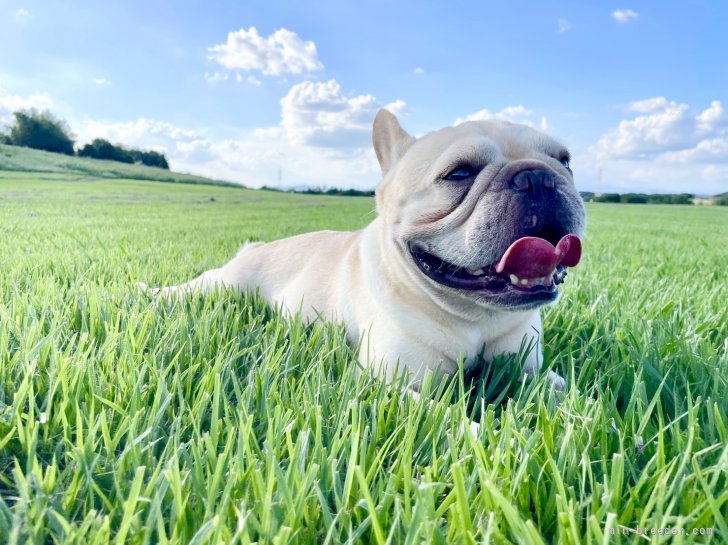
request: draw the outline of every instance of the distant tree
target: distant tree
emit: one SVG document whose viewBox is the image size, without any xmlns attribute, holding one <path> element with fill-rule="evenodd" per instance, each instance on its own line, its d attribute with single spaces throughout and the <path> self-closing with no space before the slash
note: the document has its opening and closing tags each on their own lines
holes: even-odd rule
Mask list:
<svg viewBox="0 0 728 545">
<path fill-rule="evenodd" d="M 135 149 L 128 149 L 119 144 L 115 145 L 104 139 L 97 138 L 90 143 L 86 145 L 78 151 L 78 156 L 96 159 L 109 160 L 127 163 L 135 163 L 169 170 L 169 165 L 164 155 L 155 151 L 146 151 Z"/>
<path fill-rule="evenodd" d="M 162 169 L 169 170 L 170 168 L 169 164 L 164 154 L 159 153 L 154 151 L 149 151 L 146 156 L 145 163 L 151 166 L 155 166 Z"/>
<path fill-rule="evenodd" d="M 672 195 L 671 204 L 694 204 L 693 201 L 696 195 L 685 193 L 677 195 Z"/>
<path fill-rule="evenodd" d="M 86 144 L 76 152 L 79 157 L 98 159 L 98 153 L 96 147 L 92 144 Z"/>
<path fill-rule="evenodd" d="M 131 155 L 135 163 L 139 163 L 147 166 L 160 168 L 169 170 L 169 165 L 165 156 L 159 152 L 153 151 L 145 151 L 133 149 L 134 150 L 130 150 Z"/>
<path fill-rule="evenodd" d="M 93 140 L 90 144 L 86 144 L 77 154 L 81 157 L 88 157 L 96 159 L 109 160 L 132 164 L 134 160 L 131 153 L 122 146 L 111 144 L 108 140 L 98 138 Z"/>
<path fill-rule="evenodd" d="M 74 142 L 72 133 L 65 122 L 57 119 L 49 112 L 39 112 L 35 110 L 14 112 L 15 122 L 10 129 L 10 139 L 13 145 L 72 155 L 74 154 Z"/>
<path fill-rule="evenodd" d="M 647 195 L 642 194 L 628 193 L 629 194 L 624 194 L 620 196 L 619 202 L 626 203 L 647 203 L 648 201 Z"/>
<path fill-rule="evenodd" d="M 594 202 L 599 202 L 616 203 L 620 202 L 620 195 L 617 193 L 605 193 L 600 195 L 596 195 L 593 199 Z"/>
<path fill-rule="evenodd" d="M 588 202 L 594 199 L 595 193 L 592 192 L 582 191 L 581 190 L 580 194 L 582 198 L 585 202 Z"/>
<path fill-rule="evenodd" d="M 293 189 L 288 192 L 297 193 L 315 195 L 342 196 L 374 196 L 374 190 L 343 189 L 337 188 L 313 187 L 309 187 L 308 188 L 297 190 Z"/>
<path fill-rule="evenodd" d="M 0 144 L 8 145 L 12 145 L 12 141 L 10 137 L 4 133 L 0 133 Z"/>
<path fill-rule="evenodd" d="M 728 206 L 728 192 L 726 192 L 714 196 L 713 195 L 712 200 L 715 205 L 724 206 Z"/>
</svg>

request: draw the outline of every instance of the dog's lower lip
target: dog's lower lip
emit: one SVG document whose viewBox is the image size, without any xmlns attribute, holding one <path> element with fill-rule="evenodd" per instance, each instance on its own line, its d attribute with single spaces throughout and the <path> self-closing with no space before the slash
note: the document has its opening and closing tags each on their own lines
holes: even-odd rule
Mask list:
<svg viewBox="0 0 728 545">
<path fill-rule="evenodd" d="M 496 272 L 495 265 L 488 266 L 473 270 L 453 265 L 429 253 L 416 244 L 410 243 L 409 248 L 410 254 L 420 270 L 429 278 L 443 285 L 460 290 L 477 293 L 502 294 L 510 294 L 520 296 L 554 299 L 557 290 L 556 285 L 563 282 L 564 268 L 560 266 L 554 274 L 552 279 L 537 279 L 540 281 L 513 278 Z"/>
</svg>

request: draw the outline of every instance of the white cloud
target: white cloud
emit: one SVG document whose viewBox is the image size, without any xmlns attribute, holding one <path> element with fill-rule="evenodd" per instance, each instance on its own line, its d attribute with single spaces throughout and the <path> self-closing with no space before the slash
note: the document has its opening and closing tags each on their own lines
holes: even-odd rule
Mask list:
<svg viewBox="0 0 728 545">
<path fill-rule="evenodd" d="M 455 120 L 454 125 L 458 125 L 464 122 L 471 121 L 478 121 L 494 119 L 524 124 L 532 127 L 536 127 L 535 119 L 535 112 L 522 105 L 515 105 L 506 107 L 497 112 L 492 112 L 486 109 L 484 109 L 464 117 L 460 117 Z M 545 131 L 549 131 L 549 126 L 546 117 L 542 116 L 539 122 L 538 129 Z"/>
<path fill-rule="evenodd" d="M 283 169 L 283 183 L 288 186 L 300 184 L 371 188 L 378 181 L 378 170 L 370 139 L 373 118 L 382 104 L 372 95 L 345 95 L 337 81 L 303 82 L 293 86 L 281 102 L 281 120 L 279 125 L 238 132 L 235 138 L 217 139 L 207 131 L 184 129 L 163 121 L 144 119 L 126 122 L 104 122 L 88 119 L 81 123 L 79 143 L 83 144 L 95 138 L 102 138 L 129 146 L 155 150 L 165 153 L 173 169 L 244 183 L 252 187 L 276 184 L 278 168 Z M 406 111 L 406 104 L 399 100 L 383 105 L 399 116 Z"/>
<path fill-rule="evenodd" d="M 579 188 L 608 192 L 613 191 L 619 192 L 690 193 L 700 195 L 712 195 L 728 190 L 728 165 L 724 163 L 704 163 L 693 158 L 684 162 L 672 162 L 662 159 L 653 161 L 625 158 L 617 158 L 606 160 L 599 160 L 592 152 L 574 154 L 572 165 Z M 594 181 L 599 171 L 603 172 L 601 182 Z M 583 183 L 590 178 L 593 180 L 590 184 Z"/>
<path fill-rule="evenodd" d="M 162 151 L 174 151 L 179 144 L 188 145 L 192 142 L 199 142 L 204 140 L 204 134 L 198 131 L 184 129 L 177 127 L 170 123 L 145 118 L 141 118 L 134 121 L 124 122 L 105 122 L 97 120 L 84 120 L 78 132 L 78 138 L 79 144 L 89 142 L 95 138 L 103 138 L 114 143 L 121 143 L 129 146 L 140 147 Z"/>
<path fill-rule="evenodd" d="M 208 73 L 206 72 L 204 75 L 205 80 L 209 83 L 212 84 L 216 83 L 220 81 L 225 81 L 229 79 L 229 74 L 215 71 L 216 72 Z"/>
<path fill-rule="evenodd" d="M 111 81 L 106 78 L 102 77 L 98 77 L 100 78 L 95 78 L 93 79 L 93 83 L 98 86 L 107 86 L 111 85 Z"/>
<path fill-rule="evenodd" d="M 425 73 L 425 70 L 421 67 L 416 67 L 413 71 L 414 74 L 421 75 Z"/>
<path fill-rule="evenodd" d="M 350 148 L 370 147 L 371 122 L 381 105 L 371 94 L 351 96 L 344 95 L 338 82 L 332 79 L 327 82 L 315 82 L 307 81 L 294 85 L 281 101 L 281 126 L 292 143 L 340 150 Z M 405 103 L 398 101 L 392 105 L 393 109 L 402 111 Z"/>
<path fill-rule="evenodd" d="M 382 106 L 396 116 L 402 116 L 408 114 L 408 109 L 406 103 L 402 100 L 399 99 L 389 103 Z M 373 122 L 373 116 L 372 119 Z"/>
<path fill-rule="evenodd" d="M 25 8 L 19 8 L 13 12 L 13 20 L 17 23 L 21 23 L 32 20 L 35 16 Z"/>
<path fill-rule="evenodd" d="M 728 163 L 728 139 L 724 138 L 713 138 L 700 141 L 692 148 L 666 152 L 661 156 L 661 160 L 671 163 L 680 163 L 684 164 L 691 163 Z"/>
<path fill-rule="evenodd" d="M 631 103 L 628 109 L 642 115 L 621 121 L 615 129 L 603 135 L 591 149 L 591 167 L 598 165 L 611 173 L 609 178 L 625 185 L 624 189 L 639 187 L 661 192 L 680 191 L 704 193 L 714 193 L 728 189 L 728 124 L 722 104 L 717 100 L 712 101 L 709 107 L 696 114 L 687 104 L 681 104 L 663 97 L 655 97 Z"/>
<path fill-rule="evenodd" d="M 238 138 L 220 141 L 209 141 L 207 145 L 198 149 L 196 156 L 169 156 L 175 169 L 226 180 L 235 181 L 253 187 L 265 185 L 277 185 L 278 169 L 283 171 L 283 186 L 301 185 L 372 188 L 378 180 L 378 171 L 373 151 L 369 149 L 357 148 L 345 154 L 333 153 L 326 149 L 294 144 L 279 132 L 275 136 L 275 131 L 254 131 L 242 134 Z"/>
<path fill-rule="evenodd" d="M 303 41 L 295 32 L 282 28 L 267 37 L 261 36 L 255 27 L 251 27 L 247 30 L 243 28 L 235 32 L 230 32 L 225 43 L 212 46 L 208 49 L 210 59 L 231 70 L 258 71 L 265 75 L 280 76 L 286 74 L 300 74 L 314 71 L 324 68 L 318 57 L 316 46 L 313 41 Z"/>
<path fill-rule="evenodd" d="M 226 81 L 231 78 L 231 74 L 217 71 L 209 73 L 205 72 L 204 77 L 208 84 L 214 84 L 222 81 Z M 245 82 L 251 85 L 259 86 L 263 84 L 259 79 L 252 75 L 247 76 L 247 77 L 240 73 L 235 73 L 234 76 L 236 83 L 241 83 Z"/>
<path fill-rule="evenodd" d="M 601 158 L 618 157 L 652 157 L 668 152 L 685 151 L 697 146 L 703 141 L 713 138 L 725 139 L 728 125 L 721 102 L 714 100 L 709 107 L 696 116 L 691 115 L 687 104 L 679 104 L 674 101 L 669 101 L 664 97 L 656 97 L 631 103 L 629 109 L 644 114 L 632 119 L 621 121 L 616 129 L 600 137 L 595 149 Z"/>
<path fill-rule="evenodd" d="M 668 100 L 664 97 L 655 97 L 632 102 L 627 106 L 629 110 L 641 113 L 649 113 L 662 110 L 669 104 Z"/>
<path fill-rule="evenodd" d="M 645 101 L 639 101 L 636 111 L 646 111 L 641 104 L 651 102 L 655 104 L 661 102 L 662 106 L 647 110 L 651 112 L 629 120 L 622 120 L 615 130 L 602 136 L 597 144 L 597 150 L 600 156 L 638 156 L 676 149 L 687 145 L 686 139 L 691 138 L 695 121 L 687 115 L 688 104 L 679 104 L 673 101 L 669 102 L 661 96 Z"/>
<path fill-rule="evenodd" d="M 570 30 L 573 26 L 571 22 L 565 19 L 561 18 L 559 19 L 558 20 L 558 32 L 560 33 L 564 33 Z"/>
<path fill-rule="evenodd" d="M 639 17 L 639 14 L 631 9 L 617 9 L 611 13 L 613 19 L 619 23 L 622 24 L 635 20 Z"/>
<path fill-rule="evenodd" d="M 696 118 L 698 123 L 697 130 L 700 134 L 712 133 L 726 125 L 726 121 L 725 112 L 720 101 L 714 100 L 708 108 L 699 114 Z"/>
<path fill-rule="evenodd" d="M 32 94 L 26 97 L 22 97 L 9 92 L 0 85 L 0 127 L 13 123 L 13 112 L 20 110 L 34 109 L 43 110 L 53 109 L 55 105 L 52 99 L 46 94 Z"/>
</svg>

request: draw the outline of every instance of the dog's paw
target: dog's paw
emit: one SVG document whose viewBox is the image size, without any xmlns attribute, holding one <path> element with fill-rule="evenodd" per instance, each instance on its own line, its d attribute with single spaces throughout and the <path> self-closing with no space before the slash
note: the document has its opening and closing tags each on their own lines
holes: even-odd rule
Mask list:
<svg viewBox="0 0 728 545">
<path fill-rule="evenodd" d="M 566 380 L 562 377 L 553 371 L 549 371 L 548 374 L 547 380 L 551 387 L 557 392 L 562 393 L 566 391 Z"/>
</svg>

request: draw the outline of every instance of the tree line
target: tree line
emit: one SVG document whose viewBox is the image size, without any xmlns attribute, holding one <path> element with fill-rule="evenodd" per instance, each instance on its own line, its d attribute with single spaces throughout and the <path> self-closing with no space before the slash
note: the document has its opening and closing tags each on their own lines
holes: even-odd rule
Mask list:
<svg viewBox="0 0 728 545">
<path fill-rule="evenodd" d="M 693 204 L 693 200 L 696 195 L 686 193 L 676 194 L 659 194 L 627 193 L 623 194 L 615 193 L 607 193 L 597 194 L 590 192 L 581 192 L 582 197 L 585 201 L 607 203 L 657 204 Z"/>
<path fill-rule="evenodd" d="M 270 186 L 262 186 L 261 189 L 270 191 L 292 193 L 312 195 L 343 196 L 365 196 L 369 197 L 375 194 L 374 190 L 362 190 L 350 188 L 348 189 L 318 187 L 294 188 L 281 188 Z"/>
<path fill-rule="evenodd" d="M 65 121 L 58 119 L 47 111 L 40 112 L 35 110 L 13 112 L 15 121 L 9 128 L 9 134 L 0 133 L 0 144 L 25 147 L 62 154 L 96 159 L 109 160 L 132 164 L 136 163 L 169 170 L 169 164 L 164 154 L 154 151 L 149 151 L 125 147 L 100 138 L 95 139 L 76 151 L 73 134 Z"/>
</svg>

